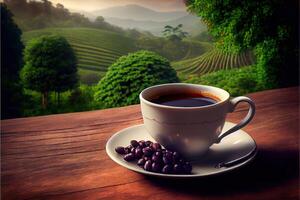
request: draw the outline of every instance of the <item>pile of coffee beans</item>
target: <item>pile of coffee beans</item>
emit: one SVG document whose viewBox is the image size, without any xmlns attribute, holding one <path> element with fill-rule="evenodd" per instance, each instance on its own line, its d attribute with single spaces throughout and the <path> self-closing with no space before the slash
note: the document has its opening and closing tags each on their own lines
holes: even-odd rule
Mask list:
<svg viewBox="0 0 300 200">
<path fill-rule="evenodd" d="M 144 169 L 144 170 L 158 173 L 173 174 L 190 174 L 192 170 L 192 167 L 190 163 L 185 161 L 179 154 L 178 152 L 165 149 L 158 143 L 154 143 L 150 141 L 146 141 L 142 140 L 141 141 L 131 140 L 130 145 L 126 147 L 119 146 L 114 150 L 119 154 L 124 155 L 124 160 L 129 162 L 132 161 L 137 161 L 137 165 Z"/>
</svg>

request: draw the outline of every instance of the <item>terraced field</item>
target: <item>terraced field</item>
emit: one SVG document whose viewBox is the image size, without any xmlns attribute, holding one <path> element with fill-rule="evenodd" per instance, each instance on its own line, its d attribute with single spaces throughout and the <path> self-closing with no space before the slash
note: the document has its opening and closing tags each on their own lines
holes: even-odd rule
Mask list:
<svg viewBox="0 0 300 200">
<path fill-rule="evenodd" d="M 65 37 L 71 45 L 75 52 L 78 59 L 79 74 L 81 82 L 87 84 L 95 84 L 103 77 L 108 67 L 113 63 L 121 56 L 139 50 L 135 44 L 135 40 L 117 33 L 99 29 L 85 28 L 48 28 L 46 29 L 42 29 L 26 32 L 24 32 L 22 38 L 25 44 L 32 39 L 43 35 L 56 34 Z M 215 50 L 214 51 L 211 43 L 188 40 L 183 41 L 188 44 L 188 49 L 183 57 L 183 60 L 178 62 L 173 63 L 178 72 L 186 74 L 199 74 L 206 73 L 220 69 L 242 66 L 252 63 L 252 57 L 247 54 L 235 55 L 236 56 L 222 54 Z"/>
<path fill-rule="evenodd" d="M 71 45 L 75 52 L 77 56 L 78 60 L 79 73 L 81 76 L 85 76 L 90 73 L 96 72 L 99 78 L 105 74 L 107 67 L 111 65 L 115 60 L 121 56 L 137 50 L 134 44 L 134 40 L 123 35 L 108 31 L 98 29 L 84 28 L 48 28 L 44 29 L 26 32 L 23 35 L 23 41 L 26 43 L 31 39 L 39 36 L 53 34 L 57 34 L 65 37 Z"/>
<path fill-rule="evenodd" d="M 211 43 L 207 42 L 202 42 L 194 40 L 184 40 L 184 42 L 188 43 L 189 47 L 188 50 L 184 56 L 181 60 L 184 60 L 193 58 L 198 57 L 203 54 L 207 52 L 212 50 L 213 49 L 213 45 Z"/>
<path fill-rule="evenodd" d="M 202 55 L 195 58 L 183 60 L 178 62 L 173 62 L 172 65 L 176 70 L 178 72 L 183 75 L 200 75 L 212 72 L 223 69 L 230 69 L 254 64 L 255 60 L 253 53 L 249 51 L 238 54 L 223 53 L 218 50 L 214 49 L 212 50 L 207 52 Z"/>
</svg>

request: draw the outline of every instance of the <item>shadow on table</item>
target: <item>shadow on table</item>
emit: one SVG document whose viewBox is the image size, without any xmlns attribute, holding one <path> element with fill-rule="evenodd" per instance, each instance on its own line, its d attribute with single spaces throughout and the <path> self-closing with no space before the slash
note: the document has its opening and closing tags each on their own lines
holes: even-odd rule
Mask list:
<svg viewBox="0 0 300 200">
<path fill-rule="evenodd" d="M 255 191 L 259 191 L 263 189 L 281 184 L 288 180 L 299 176 L 299 155 L 298 151 L 272 151 L 265 149 L 259 149 L 257 156 L 254 161 L 249 164 L 249 165 L 237 170 L 221 175 L 214 176 L 195 179 L 177 180 L 176 181 L 169 179 L 160 179 L 152 177 L 148 177 L 147 179 L 154 184 L 167 189 L 181 193 L 208 195 L 212 195 L 214 196 Z"/>
</svg>

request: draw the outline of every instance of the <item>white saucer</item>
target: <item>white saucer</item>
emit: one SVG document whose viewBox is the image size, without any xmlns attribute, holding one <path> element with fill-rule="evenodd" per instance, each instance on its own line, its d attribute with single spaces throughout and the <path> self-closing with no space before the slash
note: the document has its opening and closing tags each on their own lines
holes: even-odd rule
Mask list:
<svg viewBox="0 0 300 200">
<path fill-rule="evenodd" d="M 253 138 L 244 131 L 243 130 L 239 130 L 235 132 L 224 138 L 219 144 L 215 144 L 211 146 L 207 154 L 206 154 L 197 161 L 192 163 L 193 169 L 191 174 L 167 174 L 148 172 L 136 165 L 136 162 L 128 162 L 122 159 L 124 158 L 115 152 L 115 148 L 118 146 L 128 146 L 131 140 L 146 140 L 155 141 L 148 133 L 144 127 L 144 125 L 137 125 L 122 130 L 114 134 L 108 141 L 106 145 L 106 151 L 110 158 L 117 163 L 122 166 L 128 169 L 147 175 L 157 176 L 162 177 L 185 178 L 201 177 L 205 176 L 218 174 L 227 172 L 231 170 L 239 168 L 253 160 L 257 152 L 256 144 Z M 223 129 L 224 132 L 235 125 L 230 122 L 226 122 Z M 229 162 L 228 166 L 222 167 L 217 167 L 223 164 Z M 236 160 L 240 160 L 238 162 L 230 163 L 232 161 Z M 241 161 L 240 158 L 244 158 Z"/>
</svg>

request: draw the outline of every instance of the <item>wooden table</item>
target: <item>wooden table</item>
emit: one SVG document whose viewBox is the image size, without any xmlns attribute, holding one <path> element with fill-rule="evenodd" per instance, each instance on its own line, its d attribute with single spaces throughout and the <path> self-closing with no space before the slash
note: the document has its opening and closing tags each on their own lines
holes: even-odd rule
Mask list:
<svg viewBox="0 0 300 200">
<path fill-rule="evenodd" d="M 7 120 L 2 121 L 1 148 L 1 181 L 2 199 L 88 199 L 149 199 L 153 200 L 160 199 L 168 200 L 187 199 L 252 199 L 299 199 L 299 112 L 298 87 L 260 92 L 248 95 L 257 103 L 257 113 L 252 123 L 244 128 L 257 142 L 259 150 L 256 160 L 249 165 L 227 174 L 191 180 L 167 180 L 144 176 L 128 170 L 116 164 L 106 155 L 105 144 L 109 137 L 117 131 L 129 126 L 142 123 L 139 105 L 120 108 L 86 112 L 55 115 Z M 229 115 L 228 120 L 236 123 L 245 115 L 246 109 L 242 104 L 235 113 Z"/>
</svg>

